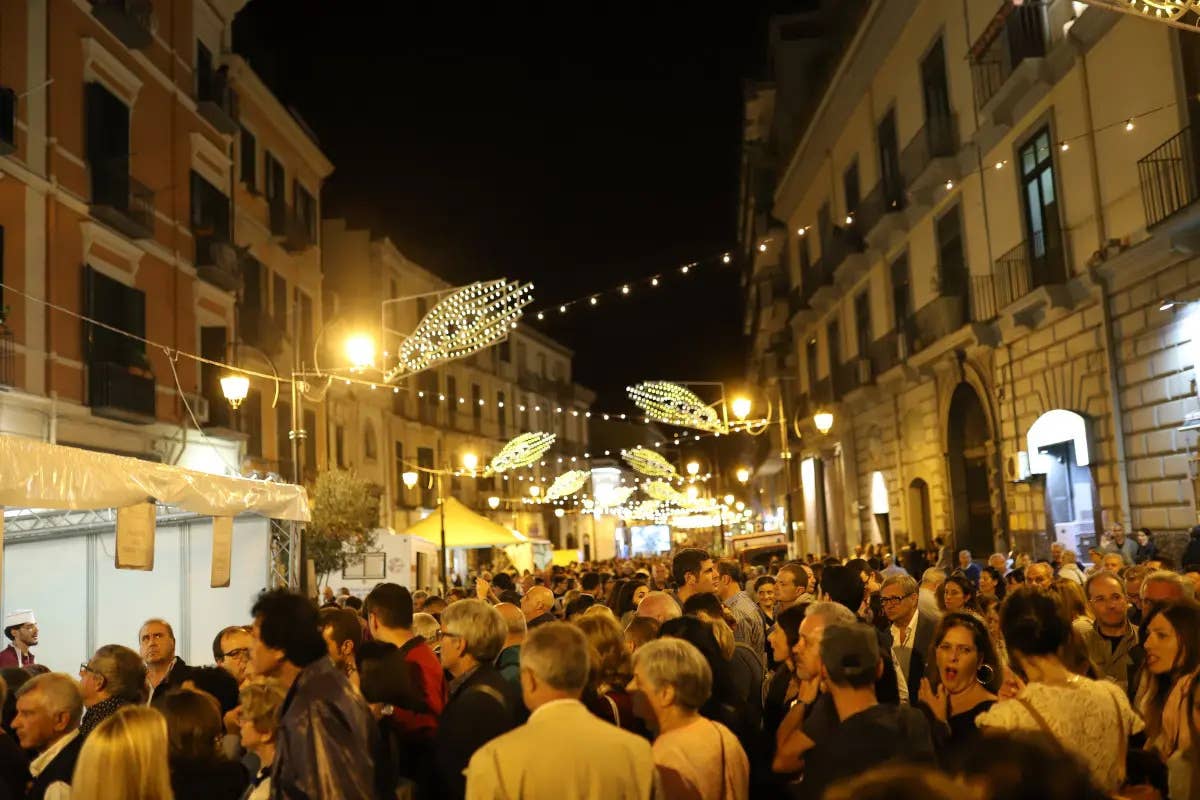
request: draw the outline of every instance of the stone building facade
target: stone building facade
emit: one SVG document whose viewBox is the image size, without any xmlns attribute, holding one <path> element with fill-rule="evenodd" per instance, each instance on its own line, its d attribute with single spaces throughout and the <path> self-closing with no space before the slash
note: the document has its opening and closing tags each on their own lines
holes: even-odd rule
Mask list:
<svg viewBox="0 0 1200 800">
<path fill-rule="evenodd" d="M 797 437 L 764 451 L 756 479 L 765 519 L 777 521 L 790 498 L 797 550 L 845 553 L 858 544 L 948 538 L 978 554 L 1011 549 L 1043 551 L 1056 538 L 1081 554 L 1112 524 L 1150 529 L 1166 543 L 1197 523 L 1193 475 L 1196 438 L 1186 421 L 1197 409 L 1195 372 L 1200 266 L 1193 257 L 1200 216 L 1196 148 L 1190 127 L 1197 105 L 1197 38 L 1156 22 L 1064 0 L 1021 6 L 989 0 L 949 4 L 926 0 L 872 2 L 817 103 L 798 109 L 774 88 L 781 79 L 751 87 L 748 97 L 741 228 L 747 297 L 746 328 L 754 343 L 750 382 L 783 396 Z M 808 119 L 794 146 L 780 147 L 778 117 Z M 824 435 L 812 423 L 816 410 L 833 412 L 834 426 Z"/>
</svg>

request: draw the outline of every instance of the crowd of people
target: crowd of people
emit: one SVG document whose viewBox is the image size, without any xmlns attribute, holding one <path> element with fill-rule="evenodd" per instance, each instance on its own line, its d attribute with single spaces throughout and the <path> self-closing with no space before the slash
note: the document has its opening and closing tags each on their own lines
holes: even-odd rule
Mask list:
<svg viewBox="0 0 1200 800">
<path fill-rule="evenodd" d="M 12 611 L 4 620 L 9 647 L 0 653 L 0 799 L 75 800 L 454 798 L 962 798 L 1190 798 L 1200 796 L 1200 705 L 1200 608 L 1194 600 L 1200 567 L 1132 544 L 1115 528 L 1086 566 L 1057 544 L 1045 560 L 998 552 L 981 561 L 967 551 L 905 549 L 895 557 L 869 548 L 848 559 L 811 557 L 750 567 L 691 547 L 662 558 L 553 567 L 539 573 L 482 572 L 470 586 L 435 595 L 384 582 L 363 598 L 326 588 L 322 603 L 284 589 L 266 591 L 253 602 L 247 622 L 215 632 L 210 666 L 184 664 L 168 620 L 148 619 L 138 631 L 140 653 L 116 644 L 101 646 L 73 677 L 36 664 L 37 624 L 31 610 Z"/>
</svg>

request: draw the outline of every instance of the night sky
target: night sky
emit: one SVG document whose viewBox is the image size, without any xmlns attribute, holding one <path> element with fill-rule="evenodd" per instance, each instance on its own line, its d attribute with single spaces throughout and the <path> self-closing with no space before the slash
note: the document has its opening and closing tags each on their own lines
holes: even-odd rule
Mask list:
<svg viewBox="0 0 1200 800">
<path fill-rule="evenodd" d="M 390 236 L 411 259 L 458 282 L 503 276 L 535 281 L 536 309 L 660 272 L 672 274 L 659 289 L 634 292 L 627 300 L 608 294 L 595 309 L 583 307 L 538 327 L 575 350 L 575 379 L 601 393 L 598 408 L 625 409 L 624 385 L 644 379 L 739 379 L 743 373 L 742 302 L 736 267 L 706 267 L 682 278 L 678 266 L 734 249 L 743 77 L 761 77 L 768 11 L 753 4 L 728 4 L 723 14 L 667 3 L 541 4 L 535 9 L 505 3 L 476 14 L 456 4 L 392 4 L 290 0 L 251 0 L 235 24 L 235 48 L 316 133 L 336 169 L 324 192 L 325 215 L 342 215 Z"/>
</svg>

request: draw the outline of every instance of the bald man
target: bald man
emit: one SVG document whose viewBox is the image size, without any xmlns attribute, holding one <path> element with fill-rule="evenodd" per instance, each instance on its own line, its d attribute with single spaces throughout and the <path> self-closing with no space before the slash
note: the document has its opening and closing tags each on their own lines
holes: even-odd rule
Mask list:
<svg viewBox="0 0 1200 800">
<path fill-rule="evenodd" d="M 534 586 L 525 595 L 521 603 L 521 610 L 526 621 L 526 629 L 532 629 L 538 626 L 556 620 L 553 613 L 554 597 L 552 591 L 544 586 Z"/>
<path fill-rule="evenodd" d="M 521 647 L 525 639 L 527 628 L 526 620 L 522 608 L 510 603 L 500 603 L 495 606 L 505 623 L 507 632 L 504 646 L 495 662 L 495 666 L 502 676 L 518 687 L 520 684 L 520 669 L 519 660 Z"/>
<path fill-rule="evenodd" d="M 660 625 L 667 620 L 681 617 L 682 613 L 678 604 L 668 593 L 655 591 L 647 594 L 637 607 L 636 616 L 655 619 Z"/>
</svg>

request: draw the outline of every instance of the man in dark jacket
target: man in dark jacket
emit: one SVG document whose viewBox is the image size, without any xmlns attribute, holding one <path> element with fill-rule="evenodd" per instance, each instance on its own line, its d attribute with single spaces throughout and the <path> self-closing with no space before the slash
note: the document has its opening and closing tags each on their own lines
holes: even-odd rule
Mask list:
<svg viewBox="0 0 1200 800">
<path fill-rule="evenodd" d="M 861 613 L 866 604 L 865 586 L 859 574 L 848 566 L 832 565 L 826 567 L 822 573 L 821 586 L 822 591 L 830 601 L 841 604 L 862 620 Z M 899 703 L 899 690 L 891 650 L 891 635 L 883 630 L 875 629 L 877 635 L 883 670 L 875 686 L 877 700 L 881 703 Z"/>
<path fill-rule="evenodd" d="M 271 778 L 271 800 L 298 798 L 321 798 L 325 800 L 371 800 L 375 795 L 375 771 L 372 758 L 378 733 L 368 706 L 328 657 L 326 644 L 321 635 L 317 608 L 309 599 L 282 589 L 261 593 L 252 610 L 254 643 L 251 658 L 255 674 L 279 679 L 288 689 L 281 711 Z"/>
<path fill-rule="evenodd" d="M 75 767 L 83 741 L 78 729 L 83 711 L 82 697 L 74 680 L 62 673 L 49 673 L 33 678 L 17 691 L 17 714 L 12 723 L 22 749 L 38 753 L 29 766 L 33 779 L 26 796 L 27 800 L 42 800 L 47 797 L 68 797 Z"/>
<path fill-rule="evenodd" d="M 918 608 L 919 588 L 915 580 L 907 575 L 897 575 L 885 579 L 881 589 L 881 609 L 891 624 L 889 630 L 891 645 L 890 650 L 896 671 L 902 676 L 899 685 L 902 693 L 901 701 L 911 704 L 917 700 L 921 679 L 925 677 L 929 647 L 939 620 Z"/>
<path fill-rule="evenodd" d="M 437 797 L 462 798 L 465 794 L 465 769 L 476 750 L 492 739 L 514 728 L 523 717 L 524 704 L 517 688 L 494 668 L 493 663 L 503 647 L 507 633 L 507 626 L 500 613 L 482 600 L 464 600 L 449 606 L 443 616 L 441 662 L 452 678 L 449 688 L 449 700 L 442 714 L 436 738 L 436 754 L 440 785 Z"/>
</svg>

